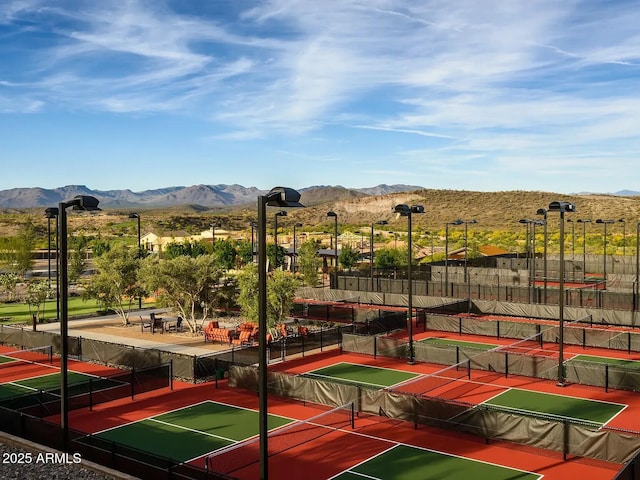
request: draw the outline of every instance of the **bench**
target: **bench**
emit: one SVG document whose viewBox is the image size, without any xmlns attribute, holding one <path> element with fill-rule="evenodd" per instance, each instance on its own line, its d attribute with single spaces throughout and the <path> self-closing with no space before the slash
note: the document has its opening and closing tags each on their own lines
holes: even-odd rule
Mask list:
<svg viewBox="0 0 640 480">
<path fill-rule="evenodd" d="M 231 344 L 232 339 L 231 335 L 232 331 L 222 328 L 216 328 L 209 325 L 203 330 L 205 343 L 208 341 L 213 342 L 211 343 L 217 342 L 225 344 Z"/>
</svg>

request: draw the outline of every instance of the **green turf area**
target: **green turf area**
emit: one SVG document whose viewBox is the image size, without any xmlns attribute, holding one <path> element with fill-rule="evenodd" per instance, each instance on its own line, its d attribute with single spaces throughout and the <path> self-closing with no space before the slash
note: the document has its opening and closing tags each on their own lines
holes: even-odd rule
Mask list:
<svg viewBox="0 0 640 480">
<path fill-rule="evenodd" d="M 462 479 L 485 480 L 538 480 L 541 475 L 477 461 L 404 445 L 398 445 L 389 450 L 362 463 L 341 474 L 331 478 L 335 480 L 361 480 L 365 479 L 394 480 L 453 480 Z"/>
<path fill-rule="evenodd" d="M 95 435 L 95 437 L 149 452 L 181 462 L 198 457 L 228 445 L 258 435 L 259 418 L 257 411 L 239 408 L 208 401 L 102 432 Z M 270 430 L 290 423 L 290 419 L 269 414 L 267 423 Z"/>
<path fill-rule="evenodd" d="M 640 370 L 640 361 L 613 358 L 587 355 L 577 355 L 570 359 L 569 362 L 573 361 L 586 362 L 590 362 L 594 363 L 605 364 L 627 368 L 632 369 Z"/>
<path fill-rule="evenodd" d="M 17 360 L 15 359 L 10 357 L 2 356 L 0 354 L 0 363 L 2 363 L 13 362 Z"/>
<path fill-rule="evenodd" d="M 487 351 L 496 348 L 500 345 L 492 344 L 478 343 L 474 342 L 454 340 L 445 338 L 429 338 L 420 341 L 420 343 L 425 343 L 437 345 L 450 346 L 457 346 L 463 348 L 470 348 Z"/>
<path fill-rule="evenodd" d="M 417 374 L 410 372 L 377 367 L 367 366 L 342 362 L 330 366 L 318 369 L 305 373 L 305 376 L 316 377 L 329 380 L 334 379 L 365 385 L 384 388 L 409 380 L 418 376 Z"/>
<path fill-rule="evenodd" d="M 545 393 L 516 389 L 510 389 L 485 402 L 486 404 L 504 407 L 510 409 L 523 410 L 556 416 L 566 417 L 599 424 L 604 424 L 610 420 L 623 409 L 625 405 Z"/>
<path fill-rule="evenodd" d="M 42 391 L 47 392 L 49 395 L 41 400 L 52 400 L 54 395 L 59 395 L 61 388 L 61 376 L 59 372 L 14 381 L 13 382 L 0 384 L 0 400 L 4 400 L 23 396 Z M 70 397 L 83 394 L 88 393 L 91 385 L 91 389 L 93 392 L 105 389 L 127 385 L 120 382 L 104 378 L 95 377 L 77 372 L 70 371 L 68 374 L 68 393 Z M 37 404 L 37 400 L 32 398 L 32 401 L 25 400 L 25 402 L 16 405 L 16 409 Z"/>
</svg>

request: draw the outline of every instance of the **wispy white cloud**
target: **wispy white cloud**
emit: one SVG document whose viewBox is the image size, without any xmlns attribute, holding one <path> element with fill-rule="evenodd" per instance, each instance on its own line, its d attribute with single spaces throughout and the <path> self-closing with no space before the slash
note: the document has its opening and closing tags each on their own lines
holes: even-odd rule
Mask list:
<svg viewBox="0 0 640 480">
<path fill-rule="evenodd" d="M 429 1 L 397 0 L 266 0 L 259 2 L 183 4 L 159 0 L 128 0 L 119 2 L 24 0 L 7 0 L 0 5 L 0 22 L 11 36 L 11 48 L 0 45 L 0 54 L 11 54 L 11 67 L 0 67 L 0 111 L 26 113 L 51 108 L 129 113 L 178 112 L 211 121 L 212 139 L 241 142 L 273 138 L 321 136 L 328 130 L 348 127 L 347 131 L 401 139 L 386 152 L 433 173 L 504 171 L 519 175 L 535 168 L 556 173 L 561 158 L 563 171 L 579 164 L 602 169 L 602 158 L 612 159 L 611 152 L 619 152 L 622 162 L 640 149 L 637 132 L 640 116 L 636 79 L 640 73 L 640 36 L 637 32 L 638 2 L 487 0 Z M 438 162 L 424 160 L 437 152 Z M 482 162 L 488 169 L 474 168 Z M 29 39 L 47 39 L 34 44 Z M 371 175 L 381 170 L 372 166 Z"/>
</svg>

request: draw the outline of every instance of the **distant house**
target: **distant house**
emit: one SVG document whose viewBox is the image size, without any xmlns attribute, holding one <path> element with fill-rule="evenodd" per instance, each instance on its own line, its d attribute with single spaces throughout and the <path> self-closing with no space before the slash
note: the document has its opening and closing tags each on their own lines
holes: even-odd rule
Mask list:
<svg viewBox="0 0 640 480">
<path fill-rule="evenodd" d="M 485 245 L 477 247 L 478 256 L 483 257 L 501 257 L 513 254 L 513 253 L 495 246 L 489 245 Z M 464 260 L 465 256 L 465 249 L 464 247 L 449 252 L 448 259 L 451 260 Z"/>
<path fill-rule="evenodd" d="M 183 243 L 193 241 L 193 237 L 184 231 L 170 231 L 168 232 L 149 232 L 141 237 L 141 246 L 145 251 L 157 253 L 165 251 L 167 244 L 174 243 Z"/>
</svg>

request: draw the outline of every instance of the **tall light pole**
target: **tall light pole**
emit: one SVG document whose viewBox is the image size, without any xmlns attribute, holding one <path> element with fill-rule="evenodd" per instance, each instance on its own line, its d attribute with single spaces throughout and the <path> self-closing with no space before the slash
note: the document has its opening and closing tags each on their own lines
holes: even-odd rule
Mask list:
<svg viewBox="0 0 640 480">
<path fill-rule="evenodd" d="M 137 218 L 137 249 L 138 247 L 137 257 L 139 260 L 142 256 L 141 247 L 141 222 L 139 213 L 131 213 L 127 218 Z M 138 296 L 139 309 L 142 309 L 142 296 Z"/>
<path fill-rule="evenodd" d="M 335 278 L 334 288 L 338 288 L 338 215 L 333 211 L 329 211 L 326 215 L 334 218 L 334 236 L 335 240 L 334 245 L 334 280 Z"/>
<path fill-rule="evenodd" d="M 289 207 L 304 207 L 299 201 L 300 193 L 288 187 L 275 187 L 269 193 L 258 197 L 257 205 L 258 209 L 258 325 L 259 347 L 259 412 L 260 480 L 268 480 L 268 421 L 267 382 L 267 278 L 266 232 L 267 226 L 266 206 Z"/>
<path fill-rule="evenodd" d="M 385 220 L 381 220 L 371 224 L 370 248 L 370 264 L 371 286 L 371 291 L 375 290 L 374 289 L 374 225 L 385 225 L 389 223 Z"/>
<path fill-rule="evenodd" d="M 559 212 L 560 241 L 560 256 L 559 279 L 559 353 L 558 376 L 558 381 L 557 386 L 565 387 L 564 366 L 564 278 L 564 216 L 565 212 L 576 212 L 576 206 L 569 202 L 556 201 L 550 203 L 548 208 L 550 212 Z"/>
<path fill-rule="evenodd" d="M 586 224 L 591 222 L 591 220 L 589 219 L 578 219 L 577 221 L 578 223 L 582 223 L 583 229 L 583 264 L 582 268 L 583 272 L 583 283 L 585 282 L 586 278 L 586 245 L 587 241 L 586 236 Z"/>
<path fill-rule="evenodd" d="M 295 222 L 293 226 L 293 267 L 292 269 L 295 273 L 295 269 L 297 264 L 297 255 L 298 257 L 297 248 L 297 236 L 296 231 L 297 227 L 303 227 L 302 223 L 298 222 Z"/>
<path fill-rule="evenodd" d="M 607 247 L 607 225 L 616 223 L 614 220 L 596 219 L 595 223 L 604 225 L 604 234 L 603 257 L 603 269 L 604 289 L 607 289 L 607 272 L 606 267 L 607 261 L 606 263 Z"/>
<path fill-rule="evenodd" d="M 640 222 L 638 222 L 636 226 L 636 276 L 634 292 L 634 299 L 633 304 L 634 312 L 638 310 L 638 298 L 640 291 Z"/>
<path fill-rule="evenodd" d="M 618 222 L 621 223 L 622 223 L 623 229 L 623 256 L 626 256 L 626 223 L 624 219 L 619 219 Z"/>
<path fill-rule="evenodd" d="M 413 286 L 412 271 L 413 256 L 412 247 L 412 214 L 419 214 L 424 213 L 424 207 L 421 205 L 414 205 L 410 207 L 405 204 L 399 204 L 394 207 L 394 212 L 402 216 L 406 216 L 408 220 L 408 281 L 409 285 L 408 292 L 408 308 L 407 312 L 409 331 L 409 344 L 408 363 L 413 365 L 414 361 L 413 328 L 413 318 L 412 295 Z"/>
<path fill-rule="evenodd" d="M 58 223 L 59 209 L 56 207 L 52 207 L 45 209 L 45 216 L 48 221 L 48 282 L 49 290 L 51 287 L 51 239 L 50 222 L 52 218 L 55 218 L 56 246 L 56 320 L 60 320 L 60 293 L 59 270 L 59 234 Z"/>
<path fill-rule="evenodd" d="M 274 216 L 275 225 L 274 226 L 274 241 L 275 247 L 274 254 L 275 262 L 274 269 L 278 269 L 279 265 L 278 258 L 279 257 L 278 252 L 278 217 L 282 217 L 287 216 L 287 212 L 283 210 L 275 213 Z"/>
<path fill-rule="evenodd" d="M 257 226 L 257 223 L 253 221 L 250 222 L 251 232 L 251 259 L 252 263 L 255 262 L 255 230 Z"/>
<path fill-rule="evenodd" d="M 215 243 L 216 238 L 215 233 L 215 229 L 221 227 L 221 223 L 219 222 L 217 222 L 210 225 L 212 230 L 212 245 L 216 244 Z"/>
<path fill-rule="evenodd" d="M 60 366 L 61 380 L 61 424 L 62 430 L 64 451 L 68 451 L 69 436 L 68 413 L 69 415 L 68 392 L 68 265 L 67 220 L 66 209 L 71 207 L 75 210 L 95 211 L 100 210 L 98 207 L 99 202 L 95 197 L 78 195 L 69 201 L 59 203 L 58 207 L 60 227 L 59 236 L 60 255 L 62 259 L 60 263 L 60 281 L 61 285 L 60 290 L 61 294 L 60 309 L 61 351 L 61 362 Z"/>
<path fill-rule="evenodd" d="M 447 293 L 445 296 L 448 296 L 448 292 L 449 288 L 448 283 L 448 235 L 449 225 L 456 226 L 462 224 L 462 220 L 459 219 L 452 222 L 445 223 L 445 286 Z"/>
<path fill-rule="evenodd" d="M 547 209 L 541 208 L 537 210 L 536 214 L 543 216 L 544 229 L 543 238 L 544 243 L 543 250 L 543 270 L 544 280 L 543 287 L 544 303 L 547 304 L 547 284 L 548 280 L 547 259 L 548 232 L 547 223 Z"/>
<path fill-rule="evenodd" d="M 574 260 L 575 254 L 575 221 L 571 219 L 567 219 L 567 223 L 571 223 L 572 229 L 572 260 Z"/>
<path fill-rule="evenodd" d="M 534 272 L 534 268 L 533 266 L 535 253 L 534 248 L 535 229 L 534 224 L 535 220 L 529 219 L 520 219 L 518 223 L 524 224 L 526 228 L 526 239 L 528 275 L 528 292 L 529 302 L 533 303 Z M 532 229 L 534 233 L 531 233 Z"/>
</svg>

